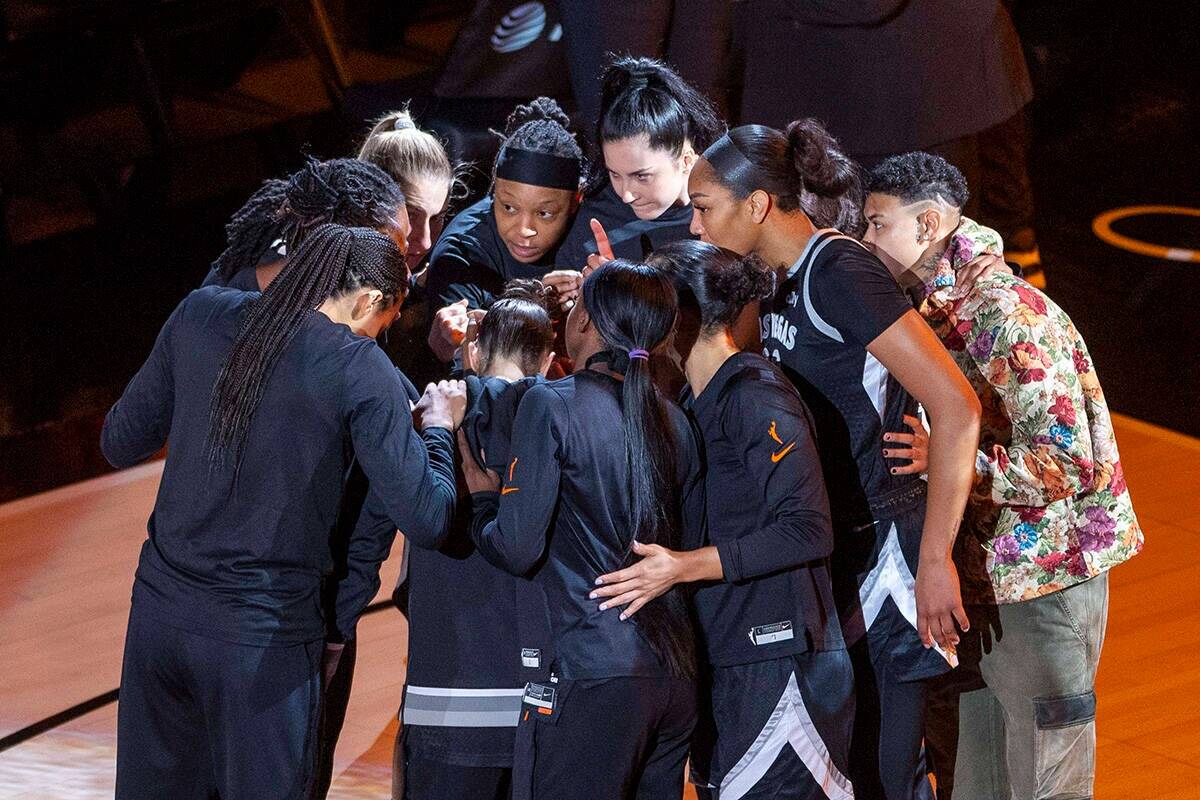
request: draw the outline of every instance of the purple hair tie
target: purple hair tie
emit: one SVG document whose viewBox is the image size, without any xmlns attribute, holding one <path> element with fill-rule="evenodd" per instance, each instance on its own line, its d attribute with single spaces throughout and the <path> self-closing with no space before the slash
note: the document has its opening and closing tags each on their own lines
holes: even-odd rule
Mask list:
<svg viewBox="0 0 1200 800">
<path fill-rule="evenodd" d="M 649 352 L 647 350 L 639 348 L 628 350 L 628 357 L 631 359 L 639 358 L 648 360 L 649 356 Z"/>
</svg>

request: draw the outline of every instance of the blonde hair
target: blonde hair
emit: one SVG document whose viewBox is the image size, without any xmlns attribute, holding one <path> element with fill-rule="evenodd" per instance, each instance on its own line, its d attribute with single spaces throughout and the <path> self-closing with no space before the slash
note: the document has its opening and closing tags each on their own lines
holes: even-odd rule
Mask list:
<svg viewBox="0 0 1200 800">
<path fill-rule="evenodd" d="M 441 142 L 432 134 L 418 128 L 406 107 L 385 115 L 376 122 L 361 147 L 357 157 L 382 169 L 394 178 L 406 194 L 412 190 L 412 182 L 419 177 L 442 178 L 450 184 L 450 196 L 456 196 L 456 190 L 461 184 L 456 165 L 452 164 Z"/>
</svg>

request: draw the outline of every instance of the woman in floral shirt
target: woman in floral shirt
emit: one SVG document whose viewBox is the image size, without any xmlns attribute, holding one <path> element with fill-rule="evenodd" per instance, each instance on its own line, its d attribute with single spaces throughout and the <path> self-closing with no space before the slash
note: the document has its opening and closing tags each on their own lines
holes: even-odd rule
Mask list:
<svg viewBox="0 0 1200 800">
<path fill-rule="evenodd" d="M 1003 252 L 998 234 L 960 215 L 968 193 L 961 173 L 938 156 L 914 153 L 887 159 L 873 170 L 866 209 L 869 225 L 865 240 L 897 276 L 920 296 L 919 309 L 977 391 L 983 406 L 981 442 L 976 464 L 977 481 L 954 552 L 973 628 L 959 646 L 960 668 L 935 691 L 927 732 L 942 798 L 1091 796 L 1095 754 L 1094 683 L 1107 613 L 1107 570 L 1140 552 L 1144 540 L 1131 505 L 1105 400 L 1085 344 L 1067 314 L 1039 291 L 1014 276 L 1002 273 L 986 276 L 965 289 L 956 285 L 959 272 L 976 255 Z"/>
</svg>

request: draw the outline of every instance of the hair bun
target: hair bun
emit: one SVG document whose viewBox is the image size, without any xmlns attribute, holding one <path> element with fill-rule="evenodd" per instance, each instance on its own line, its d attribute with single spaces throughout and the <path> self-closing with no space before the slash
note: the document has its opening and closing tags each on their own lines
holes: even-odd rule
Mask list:
<svg viewBox="0 0 1200 800">
<path fill-rule="evenodd" d="M 750 302 L 768 297 L 774 288 L 774 275 L 761 259 L 752 254 L 737 259 L 710 274 L 708 280 L 712 288 L 718 296 L 723 296 L 731 307 L 740 309 Z"/>
<path fill-rule="evenodd" d="M 606 92 L 613 95 L 639 88 L 655 87 L 660 89 L 665 88 L 662 72 L 666 67 L 662 63 L 647 57 L 621 56 L 613 59 L 605 69 L 602 78 L 603 87 Z"/>
<path fill-rule="evenodd" d="M 387 121 L 390 122 L 391 129 L 395 131 L 412 130 L 418 129 L 409 111 L 405 108 L 396 112 L 388 116 Z"/>
<path fill-rule="evenodd" d="M 556 291 L 537 279 L 511 279 L 505 284 L 503 292 L 498 299 L 503 300 L 523 300 L 542 307 L 552 318 L 557 317 L 561 310 Z"/>
<path fill-rule="evenodd" d="M 545 96 L 536 98 L 530 103 L 518 105 L 509 115 L 506 122 L 504 133 L 506 137 L 511 135 L 519 128 L 527 123 L 546 120 L 557 124 L 565 129 L 569 129 L 570 119 L 557 102 Z"/>
<path fill-rule="evenodd" d="M 303 224 L 307 224 L 317 218 L 328 217 L 330 208 L 338 202 L 339 194 L 329 183 L 323 173 L 327 173 L 326 164 L 310 156 L 303 167 L 290 177 L 286 193 L 287 205 Z"/>
<path fill-rule="evenodd" d="M 788 156 L 792 162 L 800 184 L 797 189 L 805 189 L 819 196 L 830 197 L 839 196 L 854 188 L 858 181 L 857 165 L 844 153 L 836 140 L 819 121 L 813 118 L 805 118 L 791 122 L 787 127 Z"/>
</svg>

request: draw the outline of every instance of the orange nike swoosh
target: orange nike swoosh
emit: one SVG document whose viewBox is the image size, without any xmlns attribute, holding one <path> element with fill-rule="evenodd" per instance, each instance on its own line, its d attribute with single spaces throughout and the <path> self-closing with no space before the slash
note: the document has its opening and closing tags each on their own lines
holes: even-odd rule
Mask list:
<svg viewBox="0 0 1200 800">
<path fill-rule="evenodd" d="M 520 487 L 505 487 L 501 489 L 501 495 L 506 495 L 511 493 L 520 491 Z"/>
<path fill-rule="evenodd" d="M 777 463 L 789 453 L 795 447 L 795 440 L 781 450 L 771 454 L 771 459 L 773 463 Z"/>
</svg>

